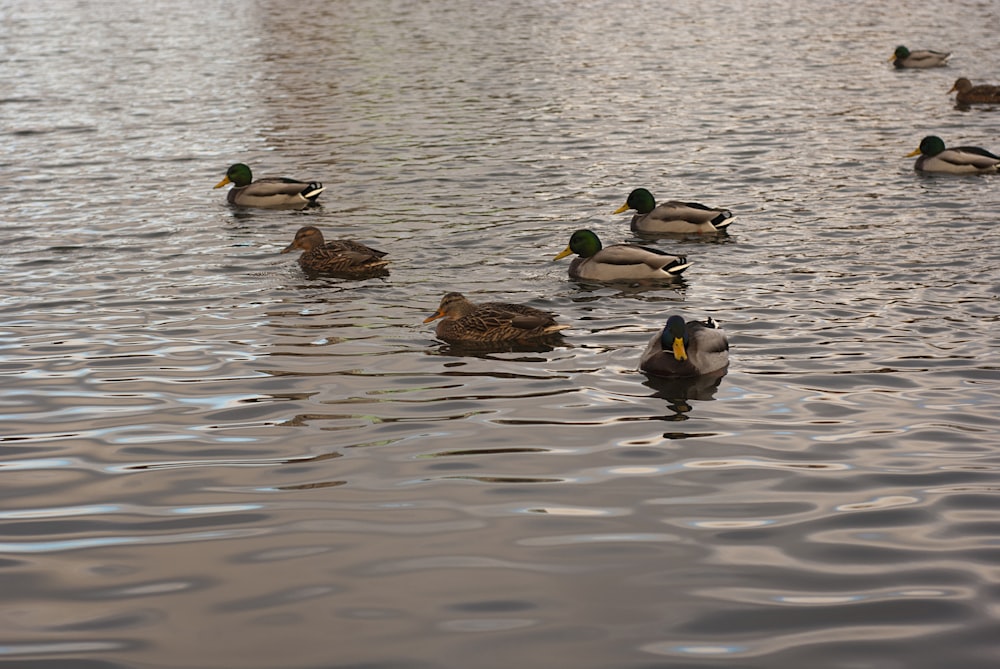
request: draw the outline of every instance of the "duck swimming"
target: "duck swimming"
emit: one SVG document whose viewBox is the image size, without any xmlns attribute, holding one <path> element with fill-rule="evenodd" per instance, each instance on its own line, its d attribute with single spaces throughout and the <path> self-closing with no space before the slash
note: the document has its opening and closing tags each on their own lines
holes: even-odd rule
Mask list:
<svg viewBox="0 0 1000 669">
<path fill-rule="evenodd" d="M 390 261 L 383 259 L 386 253 L 352 240 L 339 240 L 325 241 L 321 231 L 313 226 L 305 226 L 298 230 L 291 244 L 284 248 L 280 253 L 288 253 L 296 249 L 304 250 L 297 261 L 304 271 L 311 274 L 324 274 L 344 278 L 359 279 L 387 275 L 388 271 L 385 267 Z"/>
<path fill-rule="evenodd" d="M 318 204 L 316 200 L 325 188 L 318 182 L 304 182 L 294 179 L 278 177 L 267 177 L 254 181 L 249 167 L 241 162 L 229 167 L 225 177 L 214 188 L 220 188 L 231 183 L 235 186 L 227 193 L 227 201 L 233 206 L 270 209 L 301 209 Z"/>
<path fill-rule="evenodd" d="M 514 303 L 496 302 L 472 303 L 459 292 L 448 292 L 442 299 L 436 312 L 423 320 L 424 324 L 443 318 L 436 327 L 436 337 L 450 344 L 478 348 L 487 348 L 515 344 L 534 344 L 554 340 L 558 332 L 570 326 L 558 324 L 552 314 L 529 306 Z"/>
<path fill-rule="evenodd" d="M 910 51 L 904 46 L 898 46 L 889 60 L 893 62 L 895 68 L 899 69 L 908 68 L 927 68 L 943 66 L 947 65 L 947 60 L 951 54 L 950 52 L 941 52 L 930 50 L 922 50 Z"/>
<path fill-rule="evenodd" d="M 641 357 L 639 366 L 642 371 L 655 376 L 671 378 L 680 377 L 694 377 L 724 370 L 729 364 L 729 344 L 724 332 L 712 318 L 702 321 L 685 321 L 680 315 L 672 315 L 667 319 L 665 327 L 651 338 Z"/>
<path fill-rule="evenodd" d="M 979 103 L 987 103 L 1000 104 L 1000 86 L 984 84 L 977 85 L 973 85 L 969 79 L 963 77 L 956 80 L 953 86 L 947 93 L 957 92 L 956 102 L 961 105 L 965 105 Z"/>
<path fill-rule="evenodd" d="M 914 169 L 919 172 L 932 173 L 942 173 L 959 175 L 995 173 L 1000 171 L 1000 157 L 981 147 L 964 146 L 947 148 L 942 139 L 936 136 L 926 136 L 921 142 L 918 148 L 907 155 L 907 157 L 920 156 L 915 162 Z"/>
<path fill-rule="evenodd" d="M 669 201 L 657 204 L 652 194 L 646 188 L 639 188 L 632 191 L 623 205 L 612 213 L 617 214 L 630 210 L 636 211 L 631 220 L 631 230 L 637 233 L 655 234 L 660 233 L 699 233 L 704 234 L 715 233 L 726 229 L 735 220 L 729 210 L 709 207 L 699 203 L 691 202 Z"/>
<path fill-rule="evenodd" d="M 616 244 L 604 247 L 595 233 L 590 230 L 583 229 L 574 232 L 566 249 L 552 259 L 558 260 L 575 253 L 578 257 L 573 259 L 567 271 L 572 279 L 613 282 L 618 281 L 674 281 L 691 265 L 684 256 L 675 256 L 660 250 L 632 244 Z"/>
</svg>

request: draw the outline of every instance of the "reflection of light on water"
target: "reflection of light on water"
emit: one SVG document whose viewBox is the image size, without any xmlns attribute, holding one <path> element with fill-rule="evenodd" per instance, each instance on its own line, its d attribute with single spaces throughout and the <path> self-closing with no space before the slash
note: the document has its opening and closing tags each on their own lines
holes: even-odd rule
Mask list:
<svg viewBox="0 0 1000 669">
<path fill-rule="evenodd" d="M 860 502 L 840 505 L 834 508 L 839 511 L 846 511 L 889 508 L 908 505 L 918 503 L 920 499 L 910 496 L 886 496 L 876 498 L 868 502 Z"/>
<path fill-rule="evenodd" d="M 691 526 L 706 529 L 741 529 L 767 526 L 775 523 L 775 520 L 765 520 L 751 520 L 739 521 L 735 520 L 713 521 L 693 521 L 688 524 Z"/>
<path fill-rule="evenodd" d="M 718 469 L 738 467 L 756 467 L 772 469 L 813 470 L 841 471 L 851 469 L 850 465 L 839 463 L 805 463 L 789 462 L 767 461 L 755 459 L 743 458 L 739 459 L 713 460 L 698 460 L 685 463 L 681 466 L 688 468 L 701 469 Z"/>
<path fill-rule="evenodd" d="M 479 619 L 475 620 L 456 620 L 441 622 L 440 627 L 445 630 L 460 632 L 483 632 L 515 629 L 529 626 L 537 623 L 537 620 L 529 619 Z"/>
<path fill-rule="evenodd" d="M 746 646 L 732 644 L 724 645 L 720 644 L 690 645 L 682 645 L 663 643 L 656 643 L 640 646 L 643 651 L 659 655 L 674 655 L 678 654 L 691 655 L 724 655 L 740 653 L 747 650 Z"/>
</svg>

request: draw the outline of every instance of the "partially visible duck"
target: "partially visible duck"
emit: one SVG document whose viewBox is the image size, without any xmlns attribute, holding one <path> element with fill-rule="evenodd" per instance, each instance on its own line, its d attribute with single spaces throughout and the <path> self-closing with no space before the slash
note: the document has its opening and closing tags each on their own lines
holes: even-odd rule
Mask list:
<svg viewBox="0 0 1000 669">
<path fill-rule="evenodd" d="M 220 188 L 231 183 L 235 186 L 227 193 L 227 201 L 234 206 L 270 209 L 301 209 L 315 204 L 324 187 L 319 182 L 304 182 L 294 179 L 279 177 L 267 177 L 254 181 L 249 167 L 241 162 L 229 167 L 225 177 L 214 188 Z"/>
<path fill-rule="evenodd" d="M 639 367 L 643 372 L 660 377 L 693 377 L 717 372 L 726 368 L 729 362 L 729 344 L 724 332 L 712 318 L 702 321 L 685 321 L 680 315 L 672 315 L 667 319 L 665 327 L 651 338 L 641 357 Z"/>
<path fill-rule="evenodd" d="M 299 265 L 309 274 L 325 274 L 341 278 L 369 278 L 388 274 L 386 266 L 390 262 L 384 259 L 386 253 L 352 240 L 339 240 L 325 241 L 321 231 L 313 226 L 305 226 L 298 230 L 291 244 L 280 252 L 287 253 L 297 249 L 304 250 L 298 260 Z"/>
<path fill-rule="evenodd" d="M 1000 86 L 984 84 L 977 85 L 973 85 L 969 79 L 963 77 L 956 80 L 953 86 L 947 93 L 956 92 L 956 101 L 958 104 L 965 105 L 977 103 L 985 103 L 1000 104 Z"/>
<path fill-rule="evenodd" d="M 526 305 L 502 302 L 487 302 L 475 304 L 456 291 L 445 294 L 436 312 L 423 320 L 424 324 L 443 318 L 436 327 L 436 336 L 443 341 L 455 345 L 477 348 L 487 348 L 516 344 L 534 344 L 554 340 L 558 332 L 570 326 L 559 324 L 552 314 Z"/>
<path fill-rule="evenodd" d="M 617 214 L 630 210 L 637 211 L 631 221 L 631 228 L 633 232 L 650 234 L 665 233 L 715 233 L 726 229 L 735 219 L 729 210 L 709 207 L 699 203 L 691 202 L 669 201 L 657 204 L 651 192 L 644 188 L 637 188 L 630 193 L 625 203 L 612 213 Z"/>
<path fill-rule="evenodd" d="M 930 50 L 921 50 L 911 51 L 905 46 L 898 46 L 889 60 L 893 62 L 895 68 L 899 69 L 908 68 L 927 68 L 943 66 L 947 65 L 947 60 L 951 54 L 950 52 L 941 52 Z"/>
<path fill-rule="evenodd" d="M 981 147 L 964 146 L 947 148 L 942 139 L 936 136 L 926 136 L 921 142 L 918 148 L 907 155 L 907 157 L 920 156 L 915 162 L 914 169 L 919 172 L 934 173 L 943 173 L 959 175 L 997 173 L 1000 169 L 1000 157 Z"/>
<path fill-rule="evenodd" d="M 583 229 L 574 232 L 567 247 L 552 260 L 558 260 L 574 253 L 578 256 L 571 262 L 568 272 L 571 278 L 579 280 L 608 281 L 663 281 L 676 279 L 691 265 L 684 256 L 675 256 L 660 250 L 632 244 L 615 244 L 605 248 L 595 233 L 590 230 Z"/>
</svg>

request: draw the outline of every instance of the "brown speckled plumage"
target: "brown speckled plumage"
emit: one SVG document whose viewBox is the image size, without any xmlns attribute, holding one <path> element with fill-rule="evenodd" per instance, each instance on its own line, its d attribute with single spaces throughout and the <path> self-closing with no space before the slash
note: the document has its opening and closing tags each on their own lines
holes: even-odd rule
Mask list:
<svg viewBox="0 0 1000 669">
<path fill-rule="evenodd" d="M 352 240 L 339 240 L 325 241 L 320 230 L 312 226 L 305 226 L 298 230 L 292 243 L 281 252 L 286 253 L 296 249 L 304 250 L 298 260 L 300 266 L 308 273 L 333 275 L 342 278 L 367 278 L 386 275 L 388 271 L 386 267 L 389 261 L 384 259 L 386 253 Z"/>
<path fill-rule="evenodd" d="M 553 337 L 568 326 L 558 324 L 552 314 L 526 305 L 499 302 L 473 303 L 456 291 L 443 296 L 437 311 L 425 319 L 425 324 L 441 318 L 436 329 L 437 338 L 451 344 L 477 347 L 507 344 L 524 344 L 542 342 Z"/>
<path fill-rule="evenodd" d="M 995 104 L 1000 104 L 1000 86 L 984 84 L 977 85 L 973 85 L 969 79 L 963 77 L 956 80 L 953 86 L 947 93 L 956 92 L 956 102 L 961 105 L 980 103 Z"/>
</svg>

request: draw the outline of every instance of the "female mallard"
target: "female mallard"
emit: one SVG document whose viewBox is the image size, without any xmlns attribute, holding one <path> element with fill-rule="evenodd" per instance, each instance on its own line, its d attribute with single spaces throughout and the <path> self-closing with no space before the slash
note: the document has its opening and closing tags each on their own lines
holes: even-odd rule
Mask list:
<svg viewBox="0 0 1000 669">
<path fill-rule="evenodd" d="M 1000 86 L 984 84 L 974 86 L 970 80 L 964 77 L 956 80 L 953 86 L 947 93 L 957 92 L 956 98 L 956 102 L 961 105 L 965 105 L 977 103 L 991 103 L 995 104 L 1000 103 Z"/>
<path fill-rule="evenodd" d="M 640 360 L 640 369 L 649 374 L 662 377 L 694 377 L 724 370 L 729 364 L 729 343 L 723 331 L 713 319 L 709 318 L 705 321 L 685 321 L 681 316 L 673 315 L 668 318 L 665 327 L 651 338 Z"/>
<path fill-rule="evenodd" d="M 893 62 L 896 69 L 909 68 L 927 68 L 947 65 L 947 60 L 951 54 L 950 52 L 945 53 L 931 50 L 919 50 L 911 52 L 904 46 L 898 46 L 889 60 Z"/>
<path fill-rule="evenodd" d="M 604 248 L 595 233 L 589 230 L 577 230 L 571 237 L 568 247 L 553 259 L 558 260 L 574 253 L 579 256 L 572 261 L 568 271 L 571 278 L 579 280 L 608 281 L 625 281 L 674 280 L 691 265 L 684 256 L 673 256 L 661 250 L 630 244 L 616 244 Z"/>
<path fill-rule="evenodd" d="M 552 314 L 524 305 L 500 302 L 472 303 L 458 292 L 450 292 L 443 296 L 437 311 L 422 322 L 428 323 L 441 318 L 436 328 L 436 337 L 450 344 L 477 347 L 518 344 L 536 344 L 551 339 L 561 330 L 570 326 L 558 324 Z"/>
<path fill-rule="evenodd" d="M 921 142 L 918 149 L 906 155 L 910 157 L 921 154 L 914 164 L 914 169 L 921 172 L 954 174 L 958 175 L 996 173 L 1000 170 L 1000 157 L 982 148 L 966 146 L 946 148 L 943 140 L 936 136 L 927 136 Z"/>
<path fill-rule="evenodd" d="M 713 233 L 724 230 L 735 220 L 729 210 L 708 207 L 700 203 L 673 201 L 657 204 L 652 194 L 645 188 L 632 190 L 624 204 L 612 213 L 617 214 L 630 210 L 637 211 L 631 221 L 631 230 L 637 233 Z"/>
<path fill-rule="evenodd" d="M 229 168 L 224 179 L 213 187 L 217 189 L 231 183 L 235 186 L 227 193 L 227 201 L 234 206 L 273 209 L 300 209 L 317 204 L 316 200 L 324 188 L 319 182 L 304 182 L 289 178 L 275 177 L 265 177 L 253 182 L 251 169 L 246 165 L 238 162 Z"/>
<path fill-rule="evenodd" d="M 352 240 L 335 240 L 326 242 L 320 230 L 313 226 L 305 226 L 298 230 L 292 243 L 280 252 L 287 253 L 296 249 L 303 249 L 298 261 L 302 269 L 311 274 L 325 274 L 343 278 L 367 278 L 386 275 L 389 271 L 384 267 L 390 262 L 382 258 L 387 254 Z"/>
</svg>

